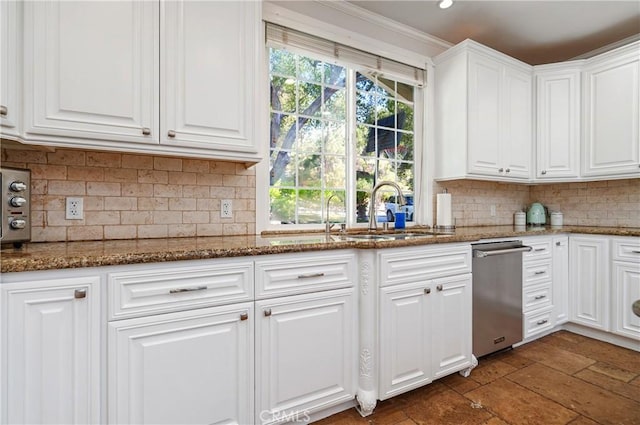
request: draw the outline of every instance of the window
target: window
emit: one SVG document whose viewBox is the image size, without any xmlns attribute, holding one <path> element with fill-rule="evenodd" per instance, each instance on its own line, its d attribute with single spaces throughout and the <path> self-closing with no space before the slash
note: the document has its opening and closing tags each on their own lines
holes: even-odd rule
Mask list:
<svg viewBox="0 0 640 425">
<path fill-rule="evenodd" d="M 415 99 L 419 84 L 394 77 L 393 73 L 386 73 L 359 65 L 357 60 L 345 61 L 326 59 L 326 54 L 309 49 L 298 49 L 276 44 L 269 49 L 270 94 L 270 112 L 269 220 L 272 225 L 311 225 L 325 223 L 327 202 L 332 195 L 336 195 L 329 206 L 330 222 L 345 222 L 349 225 L 368 222 L 370 194 L 376 182 L 387 180 L 397 182 L 411 201 L 415 190 L 415 167 L 416 113 Z M 396 192 L 380 192 L 374 213 L 378 221 L 393 221 L 396 210 L 400 211 L 401 206 L 389 200 Z M 368 54 L 351 50 L 351 58 L 361 55 L 366 58 Z M 414 220 L 412 206 L 408 220 Z M 293 37 L 284 35 L 283 39 L 289 41 Z M 379 66 L 381 61 L 378 57 L 374 63 Z M 397 67 L 410 67 L 393 63 Z"/>
</svg>

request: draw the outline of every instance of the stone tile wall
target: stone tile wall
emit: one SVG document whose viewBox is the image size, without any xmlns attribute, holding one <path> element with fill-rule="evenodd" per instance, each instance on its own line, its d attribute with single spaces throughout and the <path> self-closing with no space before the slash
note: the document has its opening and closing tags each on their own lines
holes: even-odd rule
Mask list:
<svg viewBox="0 0 640 425">
<path fill-rule="evenodd" d="M 615 180 L 591 182 L 527 185 L 465 180 L 434 183 L 434 193 L 441 193 L 445 187 L 452 195 L 452 209 L 457 226 L 492 225 L 506 225 L 513 224 L 513 213 L 535 202 L 540 202 L 552 211 L 563 211 L 563 222 L 567 225 L 640 227 L 640 179 Z M 491 205 L 496 205 L 496 216 L 491 216 Z M 435 216 L 435 194 L 434 196 L 434 218 Z"/>
<path fill-rule="evenodd" d="M 30 169 L 32 174 L 32 241 L 59 241 L 233 235 L 255 234 L 255 168 L 246 169 L 243 164 L 207 160 L 66 149 L 57 149 L 53 152 L 4 148 L 1 152 L 2 165 Z M 65 198 L 71 196 L 84 198 L 84 220 L 65 220 Z M 220 218 L 220 203 L 221 199 L 231 199 L 233 203 L 233 218 Z"/>
</svg>

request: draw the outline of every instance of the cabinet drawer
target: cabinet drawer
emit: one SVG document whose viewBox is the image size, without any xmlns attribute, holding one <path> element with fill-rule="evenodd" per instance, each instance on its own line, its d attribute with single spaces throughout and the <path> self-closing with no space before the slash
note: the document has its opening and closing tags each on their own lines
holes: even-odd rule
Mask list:
<svg viewBox="0 0 640 425">
<path fill-rule="evenodd" d="M 552 318 L 553 314 L 553 307 L 548 307 L 539 312 L 537 309 L 535 313 L 528 313 L 524 314 L 524 337 L 525 339 L 535 335 L 552 329 L 554 325 Z"/>
<path fill-rule="evenodd" d="M 109 313 L 109 321 L 130 317 L 135 317 L 202 307 L 226 304 L 243 301 L 251 300 L 253 292 L 253 265 L 251 261 L 217 260 L 199 260 L 196 265 L 171 266 L 155 264 L 138 270 L 108 273 Z"/>
<path fill-rule="evenodd" d="M 545 284 L 541 285 L 533 286 L 526 288 L 523 292 L 523 312 L 527 313 L 540 308 L 552 306 L 552 302 L 551 298 L 552 294 L 550 284 Z"/>
<path fill-rule="evenodd" d="M 526 287 L 532 285 L 540 284 L 548 282 L 552 279 L 551 259 L 544 260 L 533 262 L 525 261 L 523 265 L 523 286 Z"/>
<path fill-rule="evenodd" d="M 533 247 L 532 250 L 523 254 L 524 261 L 536 260 L 549 257 L 550 259 L 552 252 L 552 242 L 551 238 L 547 238 L 543 239 L 529 240 L 524 240 L 522 244 Z"/>
<path fill-rule="evenodd" d="M 316 253 L 279 255 L 255 262 L 256 274 L 256 299 L 262 299 L 277 296 L 299 294 L 324 290 L 342 288 L 352 286 L 356 281 L 357 261 L 354 253 L 346 253 L 338 251 L 333 251 L 329 253 L 322 254 Z"/>
<path fill-rule="evenodd" d="M 613 260 L 625 261 L 629 261 L 633 262 L 640 263 L 640 238 L 635 238 L 630 237 L 626 238 L 612 239 L 612 254 Z"/>
<path fill-rule="evenodd" d="M 385 250 L 379 254 L 380 274 L 380 286 L 384 286 L 421 281 L 441 277 L 471 273 L 471 248 L 470 244 L 459 245 L 415 248 L 411 249 L 403 249 Z"/>
</svg>

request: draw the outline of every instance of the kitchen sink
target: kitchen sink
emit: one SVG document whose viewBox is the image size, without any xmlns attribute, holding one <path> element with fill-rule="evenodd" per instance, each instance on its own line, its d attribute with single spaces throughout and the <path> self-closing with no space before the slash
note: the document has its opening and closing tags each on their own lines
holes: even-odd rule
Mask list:
<svg viewBox="0 0 640 425">
<path fill-rule="evenodd" d="M 421 238 L 427 238 L 434 237 L 434 235 L 430 233 L 424 232 L 404 232 L 400 233 L 380 233 L 352 234 L 336 235 L 335 237 L 339 238 L 339 240 L 363 240 L 380 241 L 403 240 Z"/>
</svg>

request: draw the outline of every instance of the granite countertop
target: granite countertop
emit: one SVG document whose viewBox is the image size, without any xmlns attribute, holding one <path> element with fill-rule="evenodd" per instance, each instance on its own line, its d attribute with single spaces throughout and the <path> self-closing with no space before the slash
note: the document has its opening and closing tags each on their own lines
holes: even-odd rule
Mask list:
<svg viewBox="0 0 640 425">
<path fill-rule="evenodd" d="M 485 239 L 532 236 L 562 233 L 575 233 L 623 236 L 640 236 L 640 228 L 622 228 L 578 226 L 517 228 L 513 226 L 479 226 L 458 228 L 454 234 L 440 234 L 396 240 L 385 239 L 373 240 L 358 239 L 338 234 L 310 233 L 287 234 L 275 232 L 269 235 L 255 236 L 234 236 L 103 241 L 70 242 L 27 243 L 21 249 L 3 248 L 0 252 L 1 273 L 74 268 L 200 259 L 259 255 L 337 249 L 357 248 L 361 249 L 384 248 L 423 245 L 436 243 L 469 242 Z M 411 228 L 407 232 L 423 232 L 427 229 Z"/>
</svg>

